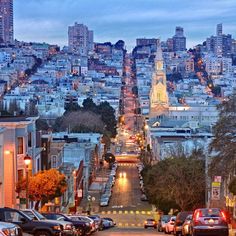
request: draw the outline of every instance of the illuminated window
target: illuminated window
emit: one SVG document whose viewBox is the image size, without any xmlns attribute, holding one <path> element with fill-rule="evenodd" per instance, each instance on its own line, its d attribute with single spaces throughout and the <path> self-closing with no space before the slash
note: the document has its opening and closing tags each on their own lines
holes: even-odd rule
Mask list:
<svg viewBox="0 0 236 236">
<path fill-rule="evenodd" d="M 23 154 L 23 137 L 18 137 L 17 140 L 17 145 L 18 143 L 17 150 L 17 154 Z"/>
</svg>

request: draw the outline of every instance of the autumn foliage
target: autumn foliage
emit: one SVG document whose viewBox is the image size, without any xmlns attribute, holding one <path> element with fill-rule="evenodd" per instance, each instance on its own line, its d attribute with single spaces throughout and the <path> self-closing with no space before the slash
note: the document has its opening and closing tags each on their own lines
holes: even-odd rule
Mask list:
<svg viewBox="0 0 236 236">
<path fill-rule="evenodd" d="M 43 200 L 46 201 L 51 200 L 62 195 L 66 190 L 67 187 L 65 175 L 60 173 L 60 172 L 55 169 L 51 169 L 49 170 L 41 171 L 29 178 L 28 191 L 30 200 L 35 201 L 39 201 Z M 26 189 L 26 180 L 24 179 L 20 181 L 19 181 L 16 186 L 16 192 L 21 193 L 21 191 L 27 190 Z"/>
</svg>

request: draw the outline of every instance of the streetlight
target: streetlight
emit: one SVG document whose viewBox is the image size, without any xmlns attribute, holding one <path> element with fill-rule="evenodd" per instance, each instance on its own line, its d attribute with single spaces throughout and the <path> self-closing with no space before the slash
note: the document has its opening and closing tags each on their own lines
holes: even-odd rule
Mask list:
<svg viewBox="0 0 236 236">
<path fill-rule="evenodd" d="M 29 202 L 28 201 L 28 184 L 29 180 L 28 178 L 29 166 L 31 162 L 32 158 L 27 154 L 24 158 L 24 162 L 26 166 L 26 209 L 28 209 Z"/>
</svg>

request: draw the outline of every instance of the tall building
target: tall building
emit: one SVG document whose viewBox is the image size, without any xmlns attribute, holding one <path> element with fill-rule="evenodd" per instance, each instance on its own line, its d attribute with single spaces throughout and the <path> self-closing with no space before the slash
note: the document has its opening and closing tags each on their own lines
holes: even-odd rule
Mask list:
<svg viewBox="0 0 236 236">
<path fill-rule="evenodd" d="M 155 68 L 154 72 L 152 76 L 152 83 L 150 93 L 150 116 L 154 116 L 159 114 L 168 107 L 168 98 L 166 80 L 166 75 L 164 67 L 164 62 L 163 60 L 161 47 L 159 44 L 158 46 L 155 61 Z"/>
<path fill-rule="evenodd" d="M 186 37 L 184 35 L 184 29 L 181 27 L 177 26 L 176 28 L 175 35 L 172 37 L 173 41 L 173 50 L 176 51 L 185 51 L 186 49 Z"/>
<path fill-rule="evenodd" d="M 217 36 L 221 36 L 223 32 L 223 28 L 222 23 L 218 24 L 217 25 L 216 34 Z"/>
<path fill-rule="evenodd" d="M 77 52 L 81 55 L 87 55 L 90 50 L 93 50 L 93 31 L 89 30 L 88 27 L 82 24 L 78 24 L 76 21 L 75 24 L 73 26 L 69 26 L 68 29 L 68 44 L 70 49 Z"/>
<path fill-rule="evenodd" d="M 217 24 L 216 31 L 216 36 L 212 36 L 209 38 L 207 38 L 206 43 L 207 51 L 210 52 L 214 53 L 216 56 L 220 57 L 224 56 L 225 57 L 229 57 L 232 52 L 232 36 L 229 34 L 223 34 L 223 25 L 221 24 Z"/>
<path fill-rule="evenodd" d="M 9 43 L 13 43 L 14 39 L 13 30 L 13 0 L 0 0 L 0 42 Z"/>
</svg>

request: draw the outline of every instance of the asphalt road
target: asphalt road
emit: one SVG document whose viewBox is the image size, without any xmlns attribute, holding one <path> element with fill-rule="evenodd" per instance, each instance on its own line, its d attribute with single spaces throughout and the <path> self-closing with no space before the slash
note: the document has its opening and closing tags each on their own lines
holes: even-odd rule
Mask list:
<svg viewBox="0 0 236 236">
<path fill-rule="evenodd" d="M 113 187 L 113 191 L 110 202 L 108 207 L 104 207 L 103 209 L 104 211 L 113 210 L 124 210 L 151 210 L 151 206 L 146 202 L 140 200 L 141 194 L 139 181 L 138 172 L 136 165 L 136 163 L 119 163 L 117 170 L 115 186 Z M 126 177 L 122 176 L 126 175 Z"/>
</svg>

